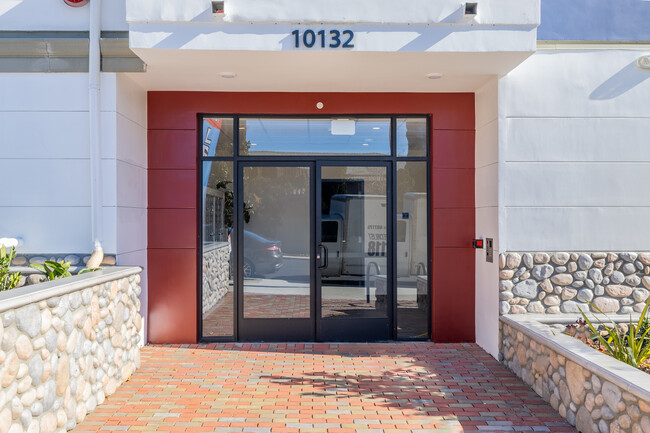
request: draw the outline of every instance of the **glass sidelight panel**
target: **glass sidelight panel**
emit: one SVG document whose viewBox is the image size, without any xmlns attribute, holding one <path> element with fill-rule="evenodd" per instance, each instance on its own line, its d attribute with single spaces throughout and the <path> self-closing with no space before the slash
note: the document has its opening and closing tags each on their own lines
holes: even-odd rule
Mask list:
<svg viewBox="0 0 650 433">
<path fill-rule="evenodd" d="M 387 168 L 383 166 L 321 166 L 321 252 L 327 257 L 321 257 L 321 314 L 322 318 L 337 317 L 387 317 L 391 282 L 388 269 L 390 254 L 387 233 Z"/>
<path fill-rule="evenodd" d="M 243 262 L 240 266 L 243 276 L 243 305 L 244 319 L 279 318 L 309 318 L 311 310 L 311 259 L 310 166 L 244 166 L 243 171 Z"/>
<path fill-rule="evenodd" d="M 397 338 L 407 338 L 426 337 L 428 333 L 428 315 L 429 303 L 427 273 L 428 259 L 428 248 L 427 225 L 428 216 L 427 195 L 427 161 L 410 161 L 408 162 L 397 162 L 397 263 Z"/>
<path fill-rule="evenodd" d="M 203 162 L 202 197 L 202 285 L 202 337 L 233 337 L 233 307 L 234 303 L 232 270 L 231 235 L 233 227 L 233 161 L 216 161 L 214 162 Z"/>
<path fill-rule="evenodd" d="M 396 122 L 396 140 L 397 156 L 418 157 L 425 157 L 427 153 L 428 142 L 427 137 L 427 118 L 398 118 Z"/>
</svg>

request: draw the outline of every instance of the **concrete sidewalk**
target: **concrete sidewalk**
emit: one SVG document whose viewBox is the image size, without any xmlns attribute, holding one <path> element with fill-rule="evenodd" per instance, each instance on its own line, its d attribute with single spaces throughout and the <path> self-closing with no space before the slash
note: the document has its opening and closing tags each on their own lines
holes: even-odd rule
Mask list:
<svg viewBox="0 0 650 433">
<path fill-rule="evenodd" d="M 509 431 L 576 432 L 555 411 L 514 375 L 475 344 L 437 344 L 422 343 L 324 344 L 239 343 L 172 346 L 147 346 L 142 349 L 142 366 L 135 374 L 76 428 L 74 432 L 98 431 L 105 432 L 141 431 L 186 432 L 290 432 L 356 433 L 377 432 L 494 432 Z"/>
</svg>

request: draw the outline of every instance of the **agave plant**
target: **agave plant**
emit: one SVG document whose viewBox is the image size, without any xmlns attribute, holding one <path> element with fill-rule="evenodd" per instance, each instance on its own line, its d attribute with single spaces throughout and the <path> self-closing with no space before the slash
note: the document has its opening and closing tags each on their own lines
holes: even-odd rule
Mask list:
<svg viewBox="0 0 650 433">
<path fill-rule="evenodd" d="M 600 342 L 602 347 L 609 355 L 638 369 L 642 362 L 650 356 L 650 326 L 647 327 L 646 314 L 650 305 L 650 299 L 648 299 L 637 323 L 633 324 L 631 314 L 627 332 L 623 332 L 604 312 L 594 305 L 591 304 L 594 309 L 605 316 L 612 325 L 610 325 L 598 319 L 599 323 L 606 331 L 605 335 L 601 334 L 584 312 L 581 313 L 594 338 Z"/>
<path fill-rule="evenodd" d="M 72 262 L 66 262 L 62 261 L 58 262 L 54 261 L 46 261 L 42 264 L 35 263 L 30 265 L 30 267 L 37 270 L 41 272 L 46 276 L 47 280 L 53 280 L 57 279 L 71 276 L 69 269 Z"/>
<path fill-rule="evenodd" d="M 78 275 L 81 275 L 87 273 L 94 272 L 102 269 L 98 267 L 96 268 L 85 268 L 81 269 L 78 273 Z"/>
</svg>

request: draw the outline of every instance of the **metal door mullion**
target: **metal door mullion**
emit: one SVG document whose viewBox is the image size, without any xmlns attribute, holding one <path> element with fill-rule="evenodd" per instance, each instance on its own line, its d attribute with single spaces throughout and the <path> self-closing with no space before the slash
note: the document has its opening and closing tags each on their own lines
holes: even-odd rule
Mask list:
<svg viewBox="0 0 650 433">
<path fill-rule="evenodd" d="M 322 289 L 321 284 L 322 280 L 320 268 L 320 263 L 317 262 L 317 258 L 316 248 L 322 241 L 322 220 L 321 222 L 322 202 L 321 169 L 322 165 L 321 161 L 316 160 L 314 170 L 314 186 L 312 190 L 314 194 L 313 203 L 314 201 L 314 215 L 312 219 L 315 227 L 313 232 L 315 237 L 313 242 L 314 250 L 313 260 L 314 278 L 314 317 L 315 341 L 323 341 L 321 333 L 322 303 Z"/>
<path fill-rule="evenodd" d="M 391 278 L 386 280 L 390 282 L 389 299 L 388 306 L 392 340 L 397 340 L 397 304 L 398 300 L 397 291 L 397 280 L 398 276 L 397 261 L 397 245 L 396 228 L 397 224 L 396 203 L 397 199 L 396 168 L 396 163 L 391 163 L 387 169 L 390 182 L 390 186 L 389 217 L 387 226 L 389 227 L 388 239 L 390 239 L 391 246 L 390 250 L 391 254 L 390 266 Z"/>
<path fill-rule="evenodd" d="M 233 192 L 235 199 L 233 213 L 235 224 L 235 242 L 233 246 L 235 249 L 233 268 L 236 282 L 235 289 L 235 306 L 234 310 L 236 318 L 236 341 L 241 341 L 240 331 L 243 318 L 243 276 L 239 268 L 240 263 L 243 263 L 243 243 L 242 239 L 243 231 L 243 212 L 241 211 L 243 204 L 243 172 L 244 164 L 237 161 L 235 169 L 237 176 L 233 188 Z"/>
</svg>

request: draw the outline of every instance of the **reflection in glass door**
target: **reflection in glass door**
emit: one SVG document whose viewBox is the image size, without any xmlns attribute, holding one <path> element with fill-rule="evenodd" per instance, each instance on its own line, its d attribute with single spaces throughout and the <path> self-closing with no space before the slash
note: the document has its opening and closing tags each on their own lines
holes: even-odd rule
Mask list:
<svg viewBox="0 0 650 433">
<path fill-rule="evenodd" d="M 312 287 L 312 261 L 313 241 L 311 220 L 312 216 L 312 170 L 309 165 L 251 164 L 241 166 L 242 195 L 239 238 L 242 246 L 239 263 L 240 285 L 242 289 L 240 317 L 240 337 L 244 340 L 313 340 Z"/>
<path fill-rule="evenodd" d="M 392 268 L 388 218 L 391 202 L 388 193 L 388 165 L 382 163 L 373 165 L 320 165 L 319 182 L 320 234 L 319 254 L 320 312 L 318 328 L 320 340 L 355 341 L 391 339 L 390 321 L 392 298 Z"/>
</svg>

